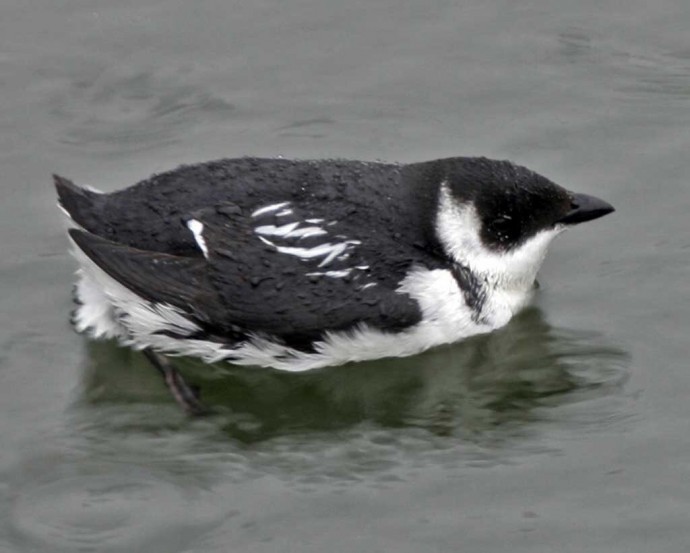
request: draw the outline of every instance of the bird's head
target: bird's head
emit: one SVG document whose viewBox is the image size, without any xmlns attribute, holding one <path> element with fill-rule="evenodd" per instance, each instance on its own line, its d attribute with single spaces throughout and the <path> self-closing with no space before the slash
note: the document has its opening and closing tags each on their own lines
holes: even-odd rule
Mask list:
<svg viewBox="0 0 690 553">
<path fill-rule="evenodd" d="M 520 287 L 531 286 L 545 255 L 548 246 L 555 236 L 574 225 L 596 219 L 615 210 L 609 203 L 592 196 L 571 192 L 536 173 L 507 161 L 497 161 L 484 158 L 454 158 L 442 161 L 438 208 L 435 226 L 437 237 L 446 253 L 457 263 L 464 265 L 489 282 L 503 287 Z"/>
</svg>

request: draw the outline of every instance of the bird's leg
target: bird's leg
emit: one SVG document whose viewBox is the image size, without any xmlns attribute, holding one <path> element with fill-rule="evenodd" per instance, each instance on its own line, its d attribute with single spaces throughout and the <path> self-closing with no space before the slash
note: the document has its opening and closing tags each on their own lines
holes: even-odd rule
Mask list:
<svg viewBox="0 0 690 553">
<path fill-rule="evenodd" d="M 198 391 L 189 386 L 185 381 L 182 376 L 166 357 L 153 351 L 148 348 L 141 351 L 160 373 L 174 398 L 183 409 L 192 416 L 201 416 L 209 414 L 210 410 L 199 401 L 199 395 Z"/>
</svg>

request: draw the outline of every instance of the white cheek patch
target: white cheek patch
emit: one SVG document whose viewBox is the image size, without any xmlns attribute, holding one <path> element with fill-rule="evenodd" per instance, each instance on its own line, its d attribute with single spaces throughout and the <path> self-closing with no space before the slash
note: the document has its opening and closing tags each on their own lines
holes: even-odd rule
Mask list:
<svg viewBox="0 0 690 553">
<path fill-rule="evenodd" d="M 501 288 L 514 289 L 530 288 L 542 263 L 549 245 L 553 239 L 565 229 L 561 226 L 544 230 L 536 234 L 520 246 L 508 252 L 497 252 L 486 247 L 481 240 L 481 222 L 473 205 L 459 203 L 452 196 L 447 183 L 442 183 L 436 225 L 437 235 L 447 254 L 457 263 L 467 266 L 480 277 Z"/>
</svg>

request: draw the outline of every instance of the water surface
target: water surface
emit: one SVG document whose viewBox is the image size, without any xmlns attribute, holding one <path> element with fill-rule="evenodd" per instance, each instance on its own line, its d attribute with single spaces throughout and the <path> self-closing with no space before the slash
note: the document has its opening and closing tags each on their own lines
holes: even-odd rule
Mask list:
<svg viewBox="0 0 690 553">
<path fill-rule="evenodd" d="M 688 332 L 690 325 L 690 189 L 687 182 L 690 141 L 690 5 L 683 1 L 467 2 L 264 0 L 258 2 L 65 0 L 61 2 L 7 0 L 0 9 L 0 233 L 3 242 L 0 263 L 0 551 L 207 552 L 504 551 L 609 552 L 686 551 L 689 542 L 690 471 Z M 214 417 L 193 421 L 181 414 L 141 355 L 108 342 L 92 343 L 73 333 L 69 324 L 73 269 L 50 181 L 52 171 L 109 192 L 182 163 L 242 155 L 376 159 L 407 162 L 453 155 L 481 155 L 515 160 L 574 190 L 596 194 L 614 203 L 618 212 L 559 237 L 544 265 L 535 304 L 499 332 L 407 359 L 357 364 L 298 375 L 181 361 L 181 367 L 218 411 Z"/>
</svg>

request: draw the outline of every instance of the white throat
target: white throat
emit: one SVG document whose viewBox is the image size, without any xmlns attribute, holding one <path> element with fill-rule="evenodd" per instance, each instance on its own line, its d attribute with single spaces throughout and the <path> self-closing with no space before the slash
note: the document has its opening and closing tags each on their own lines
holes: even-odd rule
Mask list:
<svg viewBox="0 0 690 553">
<path fill-rule="evenodd" d="M 515 291 L 526 291 L 532 288 L 537 273 L 542 263 L 549 245 L 554 238 L 566 228 L 559 225 L 554 228 L 539 232 L 520 246 L 508 252 L 496 252 L 489 249 L 482 243 L 480 235 L 481 229 L 481 222 L 474 206 L 470 203 L 461 204 L 453 198 L 446 181 L 441 184 L 436 224 L 437 236 L 444 250 L 456 263 L 466 266 L 477 276 L 496 289 Z"/>
</svg>

